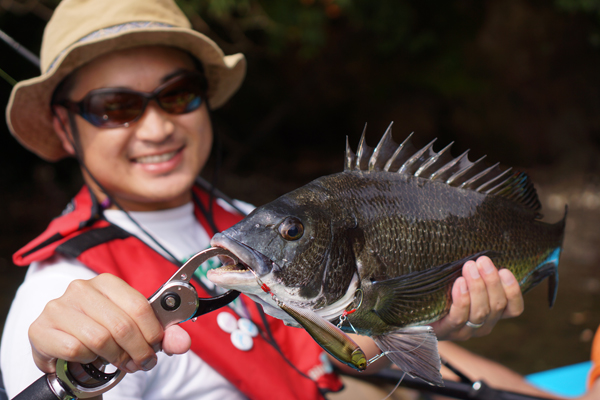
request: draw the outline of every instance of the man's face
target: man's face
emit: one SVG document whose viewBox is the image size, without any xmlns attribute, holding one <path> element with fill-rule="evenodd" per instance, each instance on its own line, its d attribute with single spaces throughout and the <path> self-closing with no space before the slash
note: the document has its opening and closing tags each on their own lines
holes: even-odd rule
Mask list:
<svg viewBox="0 0 600 400">
<path fill-rule="evenodd" d="M 201 107 L 189 113 L 174 115 L 162 110 L 154 100 L 150 102 L 141 118 L 125 127 L 106 129 L 96 127 L 77 115 L 75 119 L 79 131 L 84 163 L 91 174 L 124 209 L 131 211 L 149 211 L 175 207 L 190 201 L 190 190 L 195 178 L 206 163 L 212 144 L 212 132 L 205 98 Z M 78 71 L 69 98 L 78 102 L 91 90 L 102 88 L 127 88 L 142 92 L 152 92 L 177 71 L 193 71 L 195 68 L 190 56 L 179 50 L 163 47 L 143 47 L 115 52 L 98 58 Z M 105 197 L 84 170 L 84 179 L 101 200 Z"/>
</svg>

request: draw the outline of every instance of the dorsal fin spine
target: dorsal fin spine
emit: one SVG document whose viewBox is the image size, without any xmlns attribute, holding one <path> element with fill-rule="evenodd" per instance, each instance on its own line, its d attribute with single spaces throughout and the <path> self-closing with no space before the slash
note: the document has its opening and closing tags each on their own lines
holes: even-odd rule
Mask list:
<svg viewBox="0 0 600 400">
<path fill-rule="evenodd" d="M 492 185 L 496 182 L 502 179 L 506 176 L 510 174 L 512 170 L 512 167 L 510 167 L 504 171 L 500 174 L 489 181 L 482 184 L 476 189 L 476 191 L 486 193 L 486 189 Z"/>
<path fill-rule="evenodd" d="M 368 164 L 368 171 L 377 170 L 382 170 L 386 163 L 390 157 L 394 153 L 398 146 L 392 139 L 392 128 L 393 122 L 391 122 L 383 136 L 374 150 Z"/>
<path fill-rule="evenodd" d="M 461 178 L 474 167 L 480 163 L 486 156 L 484 155 L 479 159 L 474 162 L 469 162 L 469 164 L 462 169 L 457 172 L 447 179 L 446 183 L 453 186 L 459 186 L 460 182 L 459 179 Z"/>
<path fill-rule="evenodd" d="M 367 170 L 369 160 L 371 156 L 373 149 L 366 144 L 366 131 L 367 125 L 366 123 L 360 140 L 359 147 L 356 153 L 356 169 L 363 171 Z"/>
<path fill-rule="evenodd" d="M 349 143 L 349 139 L 347 135 L 346 137 L 346 153 L 344 170 L 347 171 L 352 170 L 354 165 L 356 156 L 354 152 L 352 150 Z"/>
<path fill-rule="evenodd" d="M 498 167 L 499 163 L 497 163 L 493 165 L 476 174 L 472 177 L 467 180 L 460 185 L 461 188 L 467 188 L 478 180 L 482 178 L 486 175 L 493 171 L 494 169 Z"/>
<path fill-rule="evenodd" d="M 391 171 L 394 166 L 394 162 L 399 158 L 403 151 L 407 148 L 411 138 L 414 132 L 413 132 L 409 134 L 409 135 L 397 148 L 394 153 L 387 162 L 384 168 L 385 171 L 394 172 L 396 171 Z"/>
<path fill-rule="evenodd" d="M 435 172 L 431 177 L 431 179 L 439 179 L 437 178 L 444 179 L 442 178 L 445 172 L 446 172 L 459 163 L 462 159 L 466 157 L 469 152 L 469 150 L 467 150 L 459 156 L 455 158 L 447 164 L 442 167 Z"/>
<path fill-rule="evenodd" d="M 430 150 L 437 138 L 435 138 L 427 145 L 413 155 L 399 168 L 398 173 L 402 174 L 403 173 L 407 173 L 407 172 L 410 168 L 414 164 L 421 158 L 423 154 L 429 150 Z"/>
<path fill-rule="evenodd" d="M 420 167 L 415 174 L 415 176 L 420 176 L 437 162 L 439 161 L 441 157 L 445 155 L 445 154 L 452 146 L 454 142 L 451 142 L 451 143 L 441 150 L 436 154 L 433 156 Z M 430 180 L 437 171 L 433 171 L 430 175 L 429 177 L 423 177 Z"/>
</svg>

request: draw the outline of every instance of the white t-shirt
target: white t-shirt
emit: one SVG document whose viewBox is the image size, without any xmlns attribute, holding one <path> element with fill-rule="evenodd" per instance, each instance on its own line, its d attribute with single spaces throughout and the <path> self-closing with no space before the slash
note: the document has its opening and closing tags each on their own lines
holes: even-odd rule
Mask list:
<svg viewBox="0 0 600 400">
<path fill-rule="evenodd" d="M 56 256 L 46 261 L 32 263 L 28 270 L 24 281 L 17 292 L 5 324 L 0 350 L 0 366 L 8 395 L 11 399 L 43 374 L 35 365 L 28 337 L 28 328 L 40 314 L 48 302 L 62 295 L 71 281 L 78 279 L 91 279 L 97 274 L 75 259 Z M 120 383 L 102 396 L 107 400 L 128 399 L 200 399 L 204 400 L 245 399 L 244 395 L 190 350 L 184 355 L 167 356 L 163 353 L 158 353 L 158 365 L 149 372 L 140 371 L 126 375 Z M 209 247 L 209 236 L 193 215 L 194 205 L 190 203 L 177 208 L 151 212 L 130 212 L 131 217 L 182 262 L 199 251 Z M 135 235 L 160 252 L 165 253 L 120 211 L 108 210 L 104 213 L 108 220 Z M 247 209 L 252 207 L 245 204 L 235 204 Z M 238 301 L 237 312 L 243 313 Z M 201 278 L 208 286 L 213 283 Z M 197 271 L 206 271 L 206 266 Z"/>
</svg>

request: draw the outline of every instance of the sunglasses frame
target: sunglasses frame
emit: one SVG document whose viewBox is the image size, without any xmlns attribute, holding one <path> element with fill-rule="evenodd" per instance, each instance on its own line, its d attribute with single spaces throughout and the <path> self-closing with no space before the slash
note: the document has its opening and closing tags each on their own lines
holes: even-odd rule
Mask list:
<svg viewBox="0 0 600 400">
<path fill-rule="evenodd" d="M 86 94 L 82 100 L 76 102 L 68 99 L 56 101 L 52 104 L 59 105 L 72 112 L 79 115 L 91 124 L 99 128 L 103 128 L 108 129 L 122 127 L 128 127 L 130 123 L 136 122 L 142 117 L 150 101 L 154 100 L 161 109 L 170 114 L 177 115 L 185 114 L 197 110 L 201 105 L 206 95 L 207 87 L 207 81 L 205 75 L 197 71 L 187 71 L 179 74 L 160 85 L 150 93 L 138 91 L 127 88 L 101 88 L 92 90 Z M 110 118 L 106 119 L 101 119 L 99 124 L 90 117 L 89 105 L 94 95 L 109 94 L 115 93 L 132 94 L 141 97 L 143 102 L 139 114 L 130 120 L 122 122 L 111 121 Z M 172 85 L 184 79 L 196 79 L 200 84 L 201 91 L 199 96 L 200 98 L 198 105 L 191 109 L 187 109 L 183 112 L 179 113 L 175 113 L 165 109 L 158 99 L 162 91 Z"/>
</svg>

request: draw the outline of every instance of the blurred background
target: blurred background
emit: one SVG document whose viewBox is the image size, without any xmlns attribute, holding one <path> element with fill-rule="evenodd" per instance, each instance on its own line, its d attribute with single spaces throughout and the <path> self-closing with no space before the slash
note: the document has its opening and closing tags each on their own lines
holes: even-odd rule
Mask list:
<svg viewBox="0 0 600 400">
<path fill-rule="evenodd" d="M 437 149 L 455 140 L 453 155 L 470 148 L 473 159 L 487 154 L 489 161 L 529 171 L 538 189 L 547 222 L 559 221 L 568 202 L 569 210 L 565 247 L 561 261 L 559 292 L 555 308 L 548 310 L 546 283 L 525 296 L 526 310 L 519 318 L 501 321 L 490 335 L 460 344 L 525 374 L 588 360 L 592 336 L 600 321 L 600 0 L 427 0 L 178 0 L 196 29 L 213 38 L 227 53 L 244 52 L 248 59 L 248 74 L 242 89 L 227 105 L 213 114 L 214 124 L 222 144 L 222 160 L 213 159 L 203 174 L 210 180 L 218 168 L 218 187 L 233 197 L 260 205 L 317 177 L 342 170 L 346 135 L 355 149 L 366 122 L 368 143 L 374 145 L 392 120 L 395 140 L 400 143 L 412 130 L 417 147 L 439 137 Z M 38 235 L 79 189 L 81 182 L 77 165 L 71 160 L 48 164 L 22 148 L 10 135 L 3 119 L 0 126 L 0 329 L 25 270 L 12 265 L 12 253 Z M 0 29 L 38 55 L 43 29 L 59 0 L 0 0 Z M 39 75 L 39 70 L 0 41 L 0 74 L 20 80 Z M 4 110 L 12 88 L 9 78 L 0 80 L 0 107 Z"/>
</svg>

